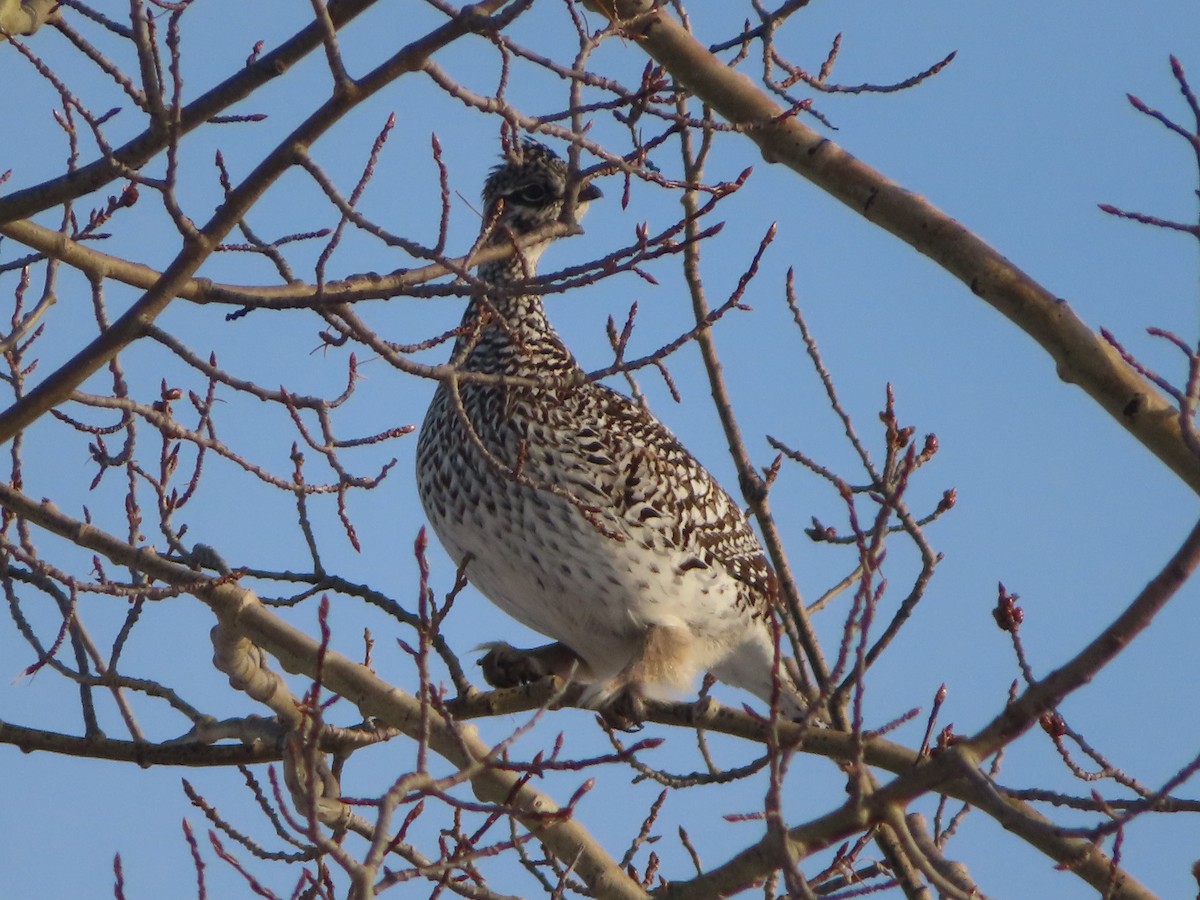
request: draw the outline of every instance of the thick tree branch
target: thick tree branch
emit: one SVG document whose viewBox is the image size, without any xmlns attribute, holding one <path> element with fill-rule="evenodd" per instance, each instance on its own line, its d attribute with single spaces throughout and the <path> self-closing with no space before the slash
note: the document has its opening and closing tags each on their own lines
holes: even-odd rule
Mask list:
<svg viewBox="0 0 1200 900">
<path fill-rule="evenodd" d="M 1176 409 L 1071 310 L 1067 302 L 1044 288 L 971 231 L 918 195 L 901 187 L 799 121 L 791 112 L 779 106 L 743 74 L 725 66 L 662 8 L 648 0 L 593 0 L 589 5 L 607 16 L 677 80 L 756 143 L 767 161 L 788 166 L 875 224 L 891 232 L 940 265 L 1037 341 L 1053 357 L 1060 379 L 1078 385 L 1185 482 L 1200 493 L 1200 461 L 1183 440 Z"/>
</svg>

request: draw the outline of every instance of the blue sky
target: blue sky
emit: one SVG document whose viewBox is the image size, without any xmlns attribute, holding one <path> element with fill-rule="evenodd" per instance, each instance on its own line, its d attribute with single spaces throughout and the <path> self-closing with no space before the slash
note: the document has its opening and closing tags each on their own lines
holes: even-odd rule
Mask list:
<svg viewBox="0 0 1200 900">
<path fill-rule="evenodd" d="M 1022 597 L 1025 641 L 1035 672 L 1044 675 L 1091 640 L 1172 554 L 1196 517 L 1196 497 L 1079 390 L 1060 381 L 1040 347 L 932 263 L 787 171 L 765 164 L 746 140 L 728 134 L 718 139 L 708 175 L 723 181 L 754 165 L 748 185 L 719 209 L 729 225 L 705 250 L 705 285 L 717 301 L 730 291 L 770 222 L 779 232 L 741 311 L 721 322 L 716 338 L 752 455 L 763 466 L 772 460 L 768 433 L 854 479 L 853 457 L 806 361 L 783 297 L 784 272 L 795 268 L 799 299 L 849 411 L 878 455 L 877 413 L 891 382 L 902 422 L 938 435 L 941 451 L 911 490 L 918 511 L 954 486 L 959 506 L 928 532 L 945 561 L 911 623 L 871 676 L 867 710 L 877 726 L 949 687 L 941 721 L 965 733 L 991 719 L 1018 673 L 1006 638 L 991 620 L 998 580 Z M 790 57 L 815 70 L 836 33 L 844 34 L 836 82 L 896 82 L 956 49 L 956 61 L 930 82 L 899 95 L 817 98 L 841 146 L 948 212 L 1166 376 L 1180 380 L 1184 358 L 1144 332 L 1155 325 L 1196 341 L 1198 268 L 1195 243 L 1103 215 L 1098 202 L 1194 221 L 1196 169 L 1189 147 L 1129 107 L 1126 91 L 1185 121 L 1167 55 L 1175 53 L 1200 86 L 1196 4 L 1171 0 L 1132 10 L 1119 4 L 880 2 L 812 3 L 779 38 Z M 11 793 L 0 814 L 0 861 L 13 888 L 53 897 L 109 895 L 113 852 L 123 854 L 129 897 L 189 896 L 193 879 L 178 820 L 202 824 L 179 788 L 180 773 L 21 754 L 1 748 Z M 455 198 L 449 247 L 465 251 L 479 227 L 470 207 L 498 149 L 496 122 L 441 96 L 428 80 L 412 74 L 362 106 L 315 147 L 312 155 L 349 191 L 386 116 L 399 118 L 361 210 L 393 231 L 430 241 L 438 209 L 429 135 L 441 140 Z M 1198 753 L 1200 726 L 1190 709 L 1200 671 L 1195 649 L 1197 588 L 1189 585 L 1119 660 L 1063 708 L 1071 724 L 1125 770 L 1154 787 Z M 159 322 L 244 378 L 332 396 L 344 383 L 347 349 L 315 353 L 319 323 L 310 313 L 260 313 L 226 324 L 223 309 L 175 303 Z M 355 455 L 356 471 L 370 472 L 392 455 L 400 461 L 384 486 L 350 501 L 363 552 L 349 548 L 329 504 L 313 504 L 327 565 L 409 601 L 417 595 L 411 544 L 422 523 L 411 478 L 412 439 Z M 290 500 L 215 462 L 188 516 L 191 539 L 215 544 L 234 563 L 284 568 L 305 561 Z M 550 300 L 549 315 L 587 368 L 611 362 L 603 323 L 640 303 L 630 356 L 652 350 L 687 328 L 690 311 L 672 261 L 653 267 L 660 288 L 629 275 Z M 219 148 L 237 179 L 325 94 L 329 83 L 319 53 L 237 110 L 271 112 L 267 124 L 201 129 L 183 151 L 186 211 L 202 222 L 221 198 L 211 159 Z M 218 716 L 256 712 L 208 664 L 210 615 L 195 602 L 151 608 L 125 658 L 128 674 L 165 674 Z M 306 19 L 308 4 L 200 2 L 187 14 L 185 96 L 194 96 L 234 70 L 260 37 L 270 47 Z M 0 138 L 0 170 L 14 170 L 3 190 L 25 188 L 61 170 L 64 143 L 49 113 L 58 98 L 9 47 L 0 46 L 6 138 Z M 991 896 L 1093 896 L 1079 881 L 975 814 L 950 849 Z M 841 525 L 841 502 L 824 483 L 786 466 L 771 498 L 806 597 L 813 600 L 854 566 L 847 551 L 809 543 L 803 532 L 812 516 Z M 84 503 L 120 533 L 122 485 L 112 475 L 90 495 L 86 443 L 54 441 L 62 430 L 31 431 L 28 490 L 76 513 Z M 652 373 L 639 378 L 657 414 L 728 487 L 737 485 L 693 347 L 669 362 L 684 399 L 676 406 Z M 586 233 L 550 250 L 544 269 L 582 261 L 628 243 L 640 221 L 659 228 L 676 218 L 675 198 L 636 183 L 626 210 L 615 182 L 585 220 Z M 1138 821 L 1122 849 L 1127 868 L 1163 897 L 1189 894 L 1200 825 L 1186 817 Z M 11 628 L 1 628 L 0 719 L 76 731 L 75 694 L 47 673 L 12 683 L 30 656 Z M 338 423 L 344 437 L 419 422 L 433 388 L 358 353 L 365 381 Z M 703 788 L 668 804 L 664 847 L 684 821 L 710 866 L 753 838 L 755 826 L 702 825 L 714 810 L 737 813 L 761 805 L 761 782 L 734 796 Z M 437 19 L 424 5 L 384 4 L 347 28 L 342 47 L 359 75 Z M 256 462 L 285 474 L 294 433 L 277 413 L 231 395 L 222 411 L 223 433 Z M 274 186 L 250 221 L 267 236 L 333 225 L 333 211 L 299 173 Z M 601 838 L 623 847 L 656 791 L 613 771 L 580 813 Z M 454 326 L 461 301 L 396 299 L 359 309 L 387 339 L 410 343 Z M 95 332 L 84 282 L 67 274 L 39 351 L 42 374 L 67 358 Z M 161 267 L 178 251 L 178 238 L 147 194 L 103 249 Z M 1044 736 L 1034 732 L 1009 748 L 1001 782 L 1087 793 L 1070 780 Z M 471 592 L 447 624 L 447 637 L 464 654 L 479 641 L 534 639 Z M 356 653 L 364 625 L 377 632 L 381 674 L 412 680 L 386 620 L 350 605 L 335 609 L 333 624 L 345 652 Z M 48 29 L 31 40 L 99 111 L 122 101 Z M 789 817 L 798 822 L 840 801 L 842 783 L 833 767 L 816 761 L 792 782 Z M 497 54 L 476 40 L 437 57 L 440 65 L 481 91 L 495 85 Z M 339 275 L 411 265 L 404 255 L 353 235 L 330 264 Z M 264 838 L 235 772 L 181 773 Z M 161 378 L 183 378 L 158 348 L 136 347 L 123 358 L 132 383 L 148 397 Z M 561 47 L 562 8 L 542 2 L 513 33 L 546 53 Z M 525 748 L 565 730 L 580 754 L 597 747 L 590 714 L 566 711 L 543 723 Z M 393 777 L 405 747 L 392 744 L 355 769 L 346 791 L 363 795 Z M 550 81 L 516 78 L 511 99 L 528 114 L 562 109 L 565 93 Z M 275 283 L 262 262 L 226 253 L 200 273 L 230 283 Z M 597 59 L 606 74 L 632 84 L 646 62 L 638 47 L 611 41 Z M 731 35 L 745 14 L 734 4 L 727 15 L 693 11 L 693 25 L 705 43 Z M 653 761 L 675 772 L 697 767 L 687 735 L 675 735 Z M 95 601 L 87 619 L 102 643 L 122 614 Z M 892 604 L 902 597 L 912 561 L 895 545 Z M 112 141 L 135 134 L 142 122 L 128 109 L 112 121 Z M 148 707 L 143 724 L 157 738 L 180 726 Z M 842 624 L 835 610 L 816 623 L 831 652 Z M 309 277 L 318 244 L 295 247 L 298 277 Z M 71 864 L 46 871 L 46 847 L 67 845 Z M 448 559 L 434 555 L 434 580 L 445 590 L 454 578 Z M 597 117 L 595 137 L 622 148 L 618 127 Z M 751 758 L 754 749 L 720 741 L 728 765 Z M 114 313 L 137 296 L 114 285 L 107 298 Z M 213 860 L 208 876 L 236 896 L 229 873 Z M 30 619 L 52 636 L 57 616 L 35 609 Z M 548 783 L 564 799 L 575 785 L 562 777 Z M 289 617 L 311 628 L 316 612 L 303 608 Z M 675 175 L 679 161 L 666 152 L 655 163 Z M 497 738 L 516 720 L 481 726 Z M 23 252 L 5 239 L 0 263 Z M 916 724 L 896 738 L 920 741 Z M 620 823 L 613 808 L 638 810 Z M 6 298 L 15 277 L 0 276 Z"/>
</svg>

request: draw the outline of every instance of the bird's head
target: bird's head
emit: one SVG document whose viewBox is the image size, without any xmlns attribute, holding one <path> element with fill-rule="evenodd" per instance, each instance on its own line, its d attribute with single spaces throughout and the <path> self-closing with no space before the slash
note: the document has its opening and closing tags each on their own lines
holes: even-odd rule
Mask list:
<svg viewBox="0 0 1200 900">
<path fill-rule="evenodd" d="M 547 146 L 531 140 L 525 140 L 511 149 L 503 162 L 494 168 L 485 183 L 482 194 L 486 220 L 495 222 L 500 233 L 508 231 L 520 237 L 560 218 L 570 190 L 579 184 L 575 212 L 576 219 L 582 218 L 590 201 L 602 196 L 600 190 L 589 182 L 572 181 L 566 162 Z"/>
</svg>

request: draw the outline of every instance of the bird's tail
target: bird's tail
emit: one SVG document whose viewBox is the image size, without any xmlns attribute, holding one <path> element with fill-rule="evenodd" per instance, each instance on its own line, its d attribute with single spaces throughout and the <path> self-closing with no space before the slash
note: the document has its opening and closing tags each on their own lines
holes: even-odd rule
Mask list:
<svg viewBox="0 0 1200 900">
<path fill-rule="evenodd" d="M 781 717 L 792 720 L 804 718 L 809 708 L 798 685 L 798 669 L 794 659 L 776 654 L 774 642 L 769 635 L 762 635 L 758 639 L 747 641 L 731 653 L 719 664 L 713 667 L 713 674 L 724 683 L 749 691 L 765 703 L 777 703 Z"/>
</svg>

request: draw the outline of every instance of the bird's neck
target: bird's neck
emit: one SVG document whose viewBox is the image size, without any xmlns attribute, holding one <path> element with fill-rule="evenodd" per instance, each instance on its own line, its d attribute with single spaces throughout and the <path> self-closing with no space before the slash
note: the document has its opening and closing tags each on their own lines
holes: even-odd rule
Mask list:
<svg viewBox="0 0 1200 900">
<path fill-rule="evenodd" d="M 522 287 L 536 275 L 537 264 L 546 243 L 519 249 L 514 255 L 482 264 L 477 271 L 478 277 L 496 288 L 470 300 L 462 321 L 462 331 L 456 342 L 456 356 L 465 352 L 464 368 L 475 370 L 487 370 L 517 374 L 533 366 L 550 371 L 577 368 L 575 361 L 547 319 L 540 294 Z"/>
</svg>

